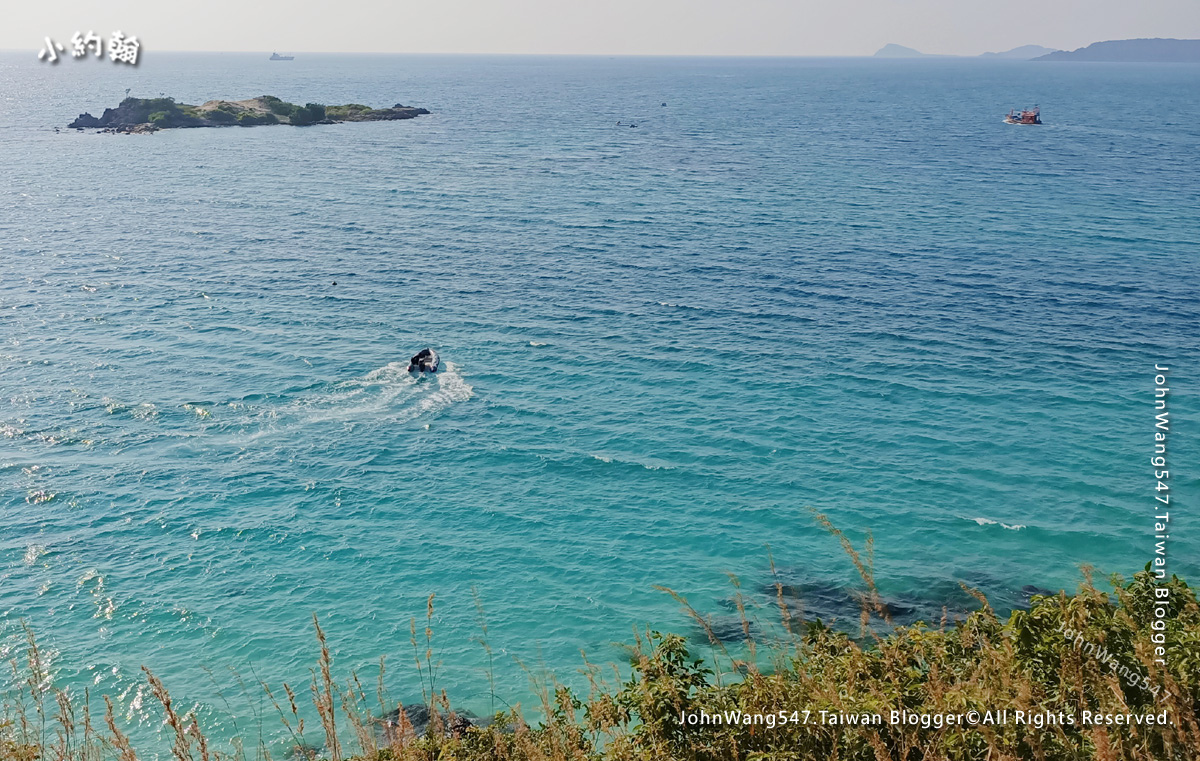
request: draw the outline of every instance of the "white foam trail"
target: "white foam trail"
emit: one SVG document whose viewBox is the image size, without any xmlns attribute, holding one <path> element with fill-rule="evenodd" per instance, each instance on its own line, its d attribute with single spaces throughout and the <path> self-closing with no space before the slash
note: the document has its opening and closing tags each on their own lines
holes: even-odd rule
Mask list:
<svg viewBox="0 0 1200 761">
<path fill-rule="evenodd" d="M 469 400 L 473 393 L 473 387 L 466 383 L 458 371 L 459 367 L 448 361 L 445 365 L 445 370 L 435 375 L 437 382 L 437 390 L 421 400 L 421 413 L 438 411 L 458 402 Z"/>
<path fill-rule="evenodd" d="M 975 517 L 968 520 L 972 520 L 981 526 L 988 525 L 999 525 L 1004 528 L 1010 530 L 1020 530 L 1026 528 L 1026 526 L 1022 524 L 1009 525 L 1001 522 L 989 519 Z"/>
<path fill-rule="evenodd" d="M 407 363 L 394 362 L 370 372 L 362 377 L 339 383 L 330 394 L 301 402 L 303 423 L 339 421 L 350 423 L 376 422 L 382 419 L 394 422 L 403 422 L 424 415 L 438 412 L 454 404 L 471 398 L 474 389 L 461 377 L 458 366 L 449 362 L 443 363 L 442 370 L 434 375 L 415 375 L 407 372 Z"/>
<path fill-rule="evenodd" d="M 294 402 L 269 415 L 287 427 L 294 427 L 288 423 L 303 425 L 341 422 L 349 425 L 375 423 L 381 420 L 398 423 L 441 411 L 447 407 L 469 399 L 474 390 L 463 378 L 459 367 L 452 362 L 443 362 L 441 371 L 433 375 L 408 373 L 408 362 L 390 362 L 362 376 L 338 383 L 328 393 L 315 395 Z"/>
<path fill-rule="evenodd" d="M 401 423 L 438 412 L 454 404 L 471 398 L 474 389 L 461 377 L 459 365 L 443 361 L 441 371 L 433 375 L 408 373 L 406 363 L 392 362 L 358 377 L 319 388 L 279 404 L 232 404 L 227 407 L 241 412 L 241 420 L 225 419 L 219 424 L 241 429 L 229 432 L 242 444 L 316 424 L 339 423 L 349 426 L 381 423 Z M 201 415 L 208 410 L 194 405 L 184 405 L 191 413 Z"/>
</svg>

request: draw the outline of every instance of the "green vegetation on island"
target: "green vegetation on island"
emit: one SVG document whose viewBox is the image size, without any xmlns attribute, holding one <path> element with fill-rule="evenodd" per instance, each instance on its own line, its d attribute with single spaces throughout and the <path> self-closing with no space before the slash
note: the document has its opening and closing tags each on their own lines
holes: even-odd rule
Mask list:
<svg viewBox="0 0 1200 761">
<path fill-rule="evenodd" d="M 870 618 L 886 615 L 869 573 L 851 550 L 865 582 L 862 627 L 857 636 L 805 620 L 780 589 L 771 638 L 751 636 L 761 623 L 737 595 L 744 637 L 724 642 L 682 598 L 670 591 L 707 633 L 707 643 L 651 630 L 635 638 L 627 667 L 585 666 L 590 688 L 584 695 L 542 676 L 533 680 L 541 702 L 532 721 L 516 706 L 484 721 L 453 708 L 451 697 L 434 687 L 438 666 L 431 595 L 424 629 L 414 620 L 411 641 L 422 703 L 392 703 L 381 681 L 377 690 L 352 673 L 339 683 L 324 634 L 318 624 L 319 657 L 307 689 L 262 685 L 268 708 L 257 729 L 228 745 L 207 737 L 196 713 L 173 702 L 168 688 L 146 668 L 147 690 L 157 701 L 174 761 L 243 761 L 272 758 L 384 761 L 735 761 L 913 761 L 920 759 L 979 761 L 1118 759 L 1125 761 L 1193 761 L 1200 756 L 1200 613 L 1195 594 L 1182 580 L 1157 581 L 1147 569 L 1127 582 L 1113 578 L 1113 594 L 1099 590 L 1088 577 L 1076 593 L 1034 597 L 1031 607 L 1001 618 L 979 594 L 979 608 L 957 624 L 898 626 L 883 636 L 872 634 Z M 136 761 L 140 757 L 110 699 L 57 690 L 31 631 L 22 656 L 11 658 L 12 681 L 0 715 L 0 757 L 8 761 Z M 485 624 L 481 644 L 492 657 Z M 262 739 L 278 732 L 288 739 L 271 742 Z M 296 694 L 311 692 L 312 709 Z"/>
<path fill-rule="evenodd" d="M 212 100 L 200 105 L 178 103 L 172 98 L 126 98 L 115 108 L 106 109 L 99 118 L 85 112 L 67 126 L 76 129 L 94 128 L 116 132 L 148 132 L 170 128 L 272 125 L 285 124 L 304 126 L 351 121 L 376 121 L 410 119 L 430 112 L 425 109 L 396 104 L 392 107 L 375 109 L 361 104 L 330 106 L 318 103 L 294 104 L 269 94 L 254 98 L 236 101 Z"/>
</svg>

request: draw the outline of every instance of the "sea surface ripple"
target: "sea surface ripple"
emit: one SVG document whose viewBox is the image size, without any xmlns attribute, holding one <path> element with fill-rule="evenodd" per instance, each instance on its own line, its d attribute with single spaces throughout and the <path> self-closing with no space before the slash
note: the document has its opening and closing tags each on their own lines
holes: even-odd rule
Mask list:
<svg viewBox="0 0 1200 761">
<path fill-rule="evenodd" d="M 692 631 L 664 584 L 707 613 L 729 617 L 730 572 L 770 620 L 768 551 L 788 583 L 853 589 L 855 568 L 809 510 L 824 512 L 861 547 L 870 531 L 883 592 L 935 612 L 966 582 L 1007 603 L 1023 585 L 1073 589 L 1083 564 L 1129 575 L 1152 557 L 1153 364 L 1172 366 L 1172 569 L 1197 578 L 1200 525 L 1186 507 L 1199 497 L 1200 99 L 1200 66 L 943 61 L 304 56 L 287 65 L 249 55 L 147 54 L 139 68 L 72 62 L 39 67 L 32 54 L 0 56 L 0 640 L 15 642 L 23 619 L 43 636 L 62 681 L 118 695 L 128 716 L 157 728 L 136 687 L 145 663 L 223 731 L 242 706 L 228 671 L 303 686 L 315 654 L 310 615 L 320 614 L 340 669 L 411 659 L 410 624 L 434 592 L 440 688 L 479 713 L 490 709 L 474 590 L 483 606 L 504 694 L 527 700 L 525 667 L 579 683 L 580 652 L 611 660 L 636 625 Z M 291 128 L 195 129 L 135 137 L 52 131 L 81 113 L 115 105 L 125 89 L 189 102 L 270 94 L 292 101 L 423 105 L 434 112 L 413 121 Z M 427 344 L 442 352 L 445 372 L 418 380 L 403 371 L 406 357 Z M 1040 102 L 1046 127 L 1008 127 L 1003 112 Z M 416 677 L 396 664 L 388 687 L 399 700 L 420 699 Z"/>
</svg>

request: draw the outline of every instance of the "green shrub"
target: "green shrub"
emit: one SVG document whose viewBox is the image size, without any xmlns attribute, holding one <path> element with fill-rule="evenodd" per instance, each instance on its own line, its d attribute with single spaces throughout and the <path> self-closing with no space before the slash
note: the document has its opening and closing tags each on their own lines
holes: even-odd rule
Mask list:
<svg viewBox="0 0 1200 761">
<path fill-rule="evenodd" d="M 255 112 L 246 111 L 241 113 L 237 117 L 237 123 L 241 126 L 252 126 L 278 123 L 278 119 L 274 114 L 270 113 L 259 114 Z"/>
<path fill-rule="evenodd" d="M 277 97 L 273 96 L 262 96 L 261 98 L 266 104 L 272 113 L 281 116 L 289 116 L 296 107 L 296 106 Z"/>
<path fill-rule="evenodd" d="M 324 105 L 312 103 L 302 106 L 294 106 L 290 116 L 292 124 L 298 126 L 306 126 L 325 119 L 326 117 L 326 110 Z"/>
<path fill-rule="evenodd" d="M 346 104 L 344 105 L 330 106 L 326 107 L 326 114 L 327 118 L 336 119 L 344 119 L 372 113 L 375 110 L 368 106 L 360 104 Z"/>
<path fill-rule="evenodd" d="M 121 102 L 119 109 L 122 113 L 122 121 L 129 123 L 140 123 L 151 121 L 151 116 L 160 113 L 165 114 L 169 121 L 175 121 L 171 117 L 179 116 L 180 111 L 173 98 L 157 98 L 145 99 L 129 97 Z"/>
<path fill-rule="evenodd" d="M 217 124 L 232 124 L 237 121 L 237 117 L 233 114 L 226 110 L 220 109 L 205 112 L 204 115 L 207 119 Z"/>
<path fill-rule="evenodd" d="M 313 120 L 310 114 L 306 108 L 302 106 L 294 106 L 290 114 L 290 123 L 296 126 L 306 126 L 312 124 Z"/>
</svg>

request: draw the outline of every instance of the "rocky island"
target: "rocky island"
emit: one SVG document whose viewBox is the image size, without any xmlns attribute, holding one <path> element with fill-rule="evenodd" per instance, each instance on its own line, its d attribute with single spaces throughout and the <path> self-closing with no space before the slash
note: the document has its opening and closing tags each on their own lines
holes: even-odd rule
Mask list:
<svg viewBox="0 0 1200 761">
<path fill-rule="evenodd" d="M 274 96 L 265 95 L 245 100 L 211 100 L 197 106 L 177 102 L 172 98 L 142 98 L 128 97 L 115 108 L 107 108 L 99 118 L 85 112 L 67 126 L 76 129 L 94 128 L 109 132 L 146 133 L 169 128 L 243 126 L 286 124 L 301 126 L 344 122 L 402 120 L 430 113 L 427 109 L 405 106 L 399 103 L 389 108 L 373 108 L 359 104 L 331 106 L 315 103 L 300 105 L 287 102 Z"/>
</svg>

